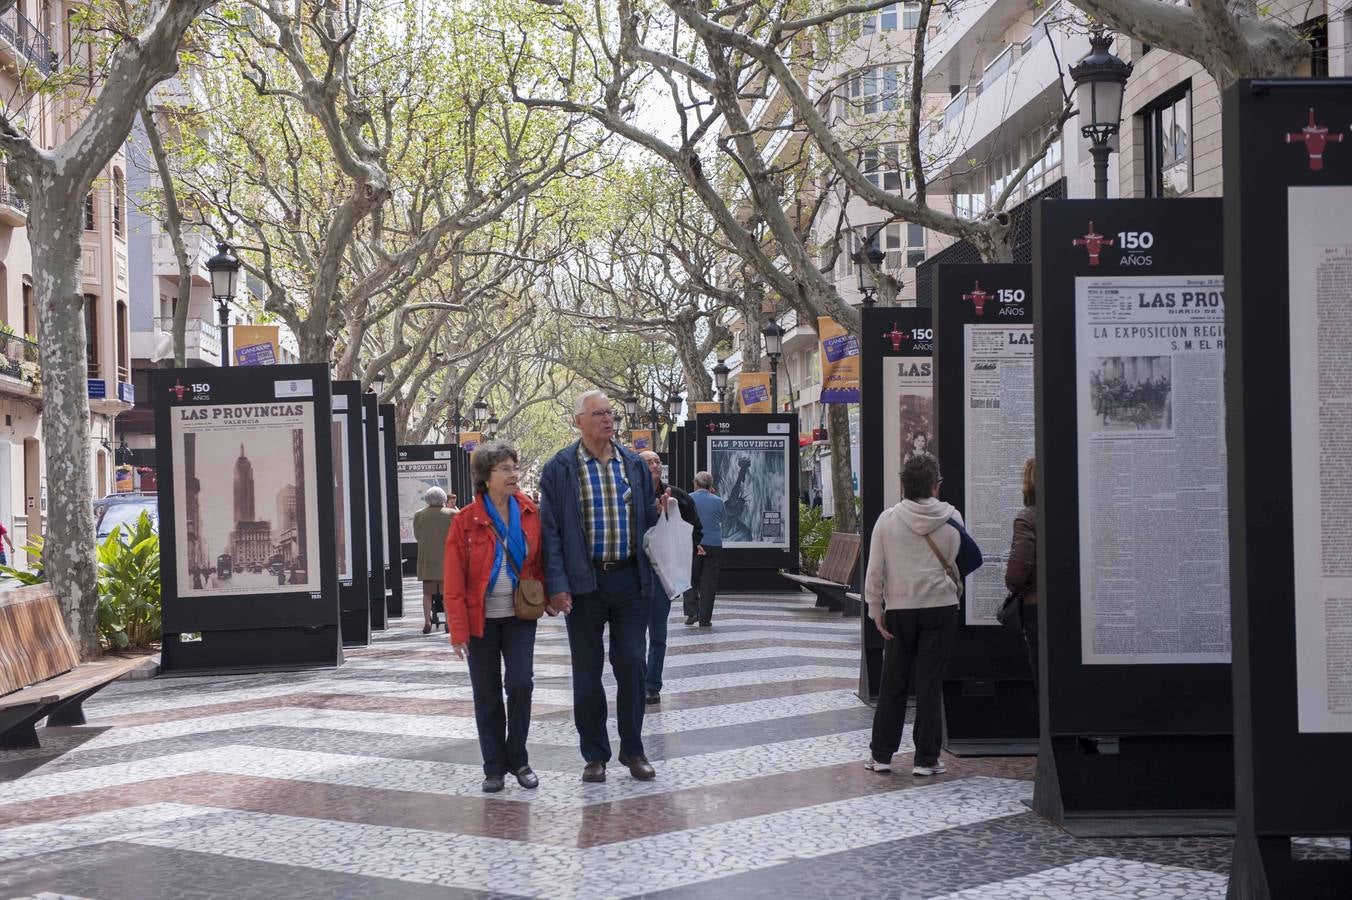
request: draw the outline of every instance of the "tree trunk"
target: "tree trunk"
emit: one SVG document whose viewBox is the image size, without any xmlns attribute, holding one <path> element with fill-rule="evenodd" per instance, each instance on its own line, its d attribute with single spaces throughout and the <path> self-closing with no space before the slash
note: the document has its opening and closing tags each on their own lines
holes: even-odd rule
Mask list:
<svg viewBox="0 0 1352 900">
<path fill-rule="evenodd" d="M 43 434 L 49 492 L 43 567 L 58 599 L 69 635 L 77 642 L 82 660 L 99 655 L 97 612 L 97 571 L 91 491 L 90 441 L 85 322 L 79 272 L 80 264 L 79 222 L 69 211 L 82 209 L 82 204 L 53 189 L 54 176 L 45 172 L 38 177 L 42 188 L 34 191 L 29 218 L 28 235 L 32 251 L 39 330 L 38 342 L 43 384 Z"/>
<path fill-rule="evenodd" d="M 140 115 L 164 193 L 165 215 L 163 224 L 170 237 L 178 269 L 178 299 L 173 311 L 172 332 L 175 365 L 181 368 L 186 366 L 186 330 L 191 294 L 192 267 L 188 255 L 184 233 L 184 225 L 168 156 L 158 131 L 157 125 L 147 104 L 143 101 L 140 105 Z"/>
<path fill-rule="evenodd" d="M 828 404 L 828 436 L 831 449 L 831 477 L 835 508 L 833 530 L 850 533 L 859 533 L 860 529 L 854 501 L 854 490 L 851 460 L 848 408 L 846 404 Z"/>
</svg>

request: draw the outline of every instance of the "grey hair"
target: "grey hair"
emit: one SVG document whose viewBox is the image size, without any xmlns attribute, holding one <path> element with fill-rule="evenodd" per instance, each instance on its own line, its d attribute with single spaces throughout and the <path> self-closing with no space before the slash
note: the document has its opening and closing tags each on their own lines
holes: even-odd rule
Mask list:
<svg viewBox="0 0 1352 900">
<path fill-rule="evenodd" d="M 474 492 L 478 495 L 486 494 L 492 470 L 500 463 L 509 460 L 515 463 L 519 462 L 518 454 L 514 448 L 502 441 L 492 441 L 478 444 L 471 455 L 470 464 Z"/>
<path fill-rule="evenodd" d="M 436 507 L 445 505 L 447 501 L 448 497 L 447 493 L 441 488 L 437 486 L 432 486 L 427 489 L 423 497 L 424 501 L 427 505 Z"/>
<path fill-rule="evenodd" d="M 608 396 L 604 390 L 595 389 L 584 393 L 577 397 L 573 405 L 573 410 L 575 417 L 583 414 L 586 408 L 587 402 L 593 398 L 601 398 L 609 401 Z"/>
<path fill-rule="evenodd" d="M 712 474 L 708 471 L 701 471 L 696 473 L 693 479 L 693 483 L 697 488 L 709 490 L 713 488 L 714 484 L 714 480 Z"/>
</svg>

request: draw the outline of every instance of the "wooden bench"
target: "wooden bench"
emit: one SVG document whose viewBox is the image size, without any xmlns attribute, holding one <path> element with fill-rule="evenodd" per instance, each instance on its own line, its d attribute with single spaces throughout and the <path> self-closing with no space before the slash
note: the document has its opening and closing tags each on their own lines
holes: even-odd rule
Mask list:
<svg viewBox="0 0 1352 900">
<path fill-rule="evenodd" d="M 800 575 L 781 571 L 779 575 L 812 592 L 818 596 L 816 606 L 841 611 L 845 617 L 860 615 L 860 604 L 846 596 L 854 581 L 860 554 L 860 535 L 851 533 L 833 532 L 817 576 Z"/>
<path fill-rule="evenodd" d="M 49 584 L 38 584 L 0 592 L 0 748 L 29 748 L 39 746 L 35 725 L 45 717 L 50 725 L 85 725 L 82 703 L 92 694 L 128 672 L 154 663 L 149 657 L 109 657 L 81 665 L 78 654 L 64 626 L 57 600 Z"/>
</svg>

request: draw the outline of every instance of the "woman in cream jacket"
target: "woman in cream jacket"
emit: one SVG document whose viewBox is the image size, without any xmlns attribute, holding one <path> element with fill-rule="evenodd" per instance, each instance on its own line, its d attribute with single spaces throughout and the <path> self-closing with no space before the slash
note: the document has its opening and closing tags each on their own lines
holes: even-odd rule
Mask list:
<svg viewBox="0 0 1352 900">
<path fill-rule="evenodd" d="M 914 664 L 916 703 L 913 776 L 941 775 L 946 769 L 940 758 L 942 721 L 942 678 L 958 624 L 960 583 L 956 562 L 961 540 L 956 524 L 962 526 L 962 517 L 952 505 L 937 499 L 942 479 L 936 458 L 926 453 L 909 458 L 902 468 L 903 501 L 881 513 L 872 533 L 864 590 L 869 614 L 886 640 L 879 696 L 874 719 L 868 769 L 890 773 L 892 758 L 900 746 L 910 684 L 910 671 Z"/>
</svg>

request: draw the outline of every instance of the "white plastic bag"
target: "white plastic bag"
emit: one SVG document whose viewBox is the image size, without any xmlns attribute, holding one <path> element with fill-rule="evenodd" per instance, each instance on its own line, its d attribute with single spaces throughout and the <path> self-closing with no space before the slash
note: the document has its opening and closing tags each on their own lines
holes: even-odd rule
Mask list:
<svg viewBox="0 0 1352 900">
<path fill-rule="evenodd" d="M 693 555 L 693 527 L 680 516 L 678 501 L 673 498 L 666 500 L 666 507 L 657 524 L 644 534 L 644 549 L 668 597 L 673 600 L 682 596 L 691 586 L 691 574 Z"/>
</svg>

